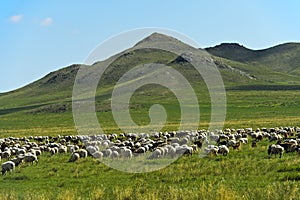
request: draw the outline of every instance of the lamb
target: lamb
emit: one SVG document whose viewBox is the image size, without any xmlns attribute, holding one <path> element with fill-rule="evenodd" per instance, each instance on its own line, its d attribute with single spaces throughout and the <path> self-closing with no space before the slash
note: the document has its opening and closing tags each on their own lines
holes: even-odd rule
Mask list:
<svg viewBox="0 0 300 200">
<path fill-rule="evenodd" d="M 15 163 L 11 161 L 8 161 L 6 162 L 1 165 L 2 167 L 2 175 L 5 175 L 7 171 L 12 171 L 12 173 L 15 169 Z"/>
<path fill-rule="evenodd" d="M 271 158 L 272 154 L 274 154 L 276 158 L 276 154 L 277 154 L 281 155 L 279 157 L 280 159 L 283 154 L 284 148 L 282 146 L 273 144 L 269 146 L 268 150 L 268 154 Z"/>
</svg>

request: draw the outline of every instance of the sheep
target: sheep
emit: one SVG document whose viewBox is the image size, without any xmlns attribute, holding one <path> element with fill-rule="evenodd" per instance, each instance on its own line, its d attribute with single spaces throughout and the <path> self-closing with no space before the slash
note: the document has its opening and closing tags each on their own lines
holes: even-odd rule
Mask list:
<svg viewBox="0 0 300 200">
<path fill-rule="evenodd" d="M 86 149 L 90 155 L 92 155 L 96 152 L 98 151 L 96 147 L 92 146 L 88 146 L 87 148 L 86 146 Z"/>
<path fill-rule="evenodd" d="M 170 157 L 172 158 L 176 157 L 176 148 L 170 145 L 165 146 L 168 148 L 168 155 L 172 156 Z"/>
<path fill-rule="evenodd" d="M 80 149 L 74 152 L 78 153 L 80 156 L 80 158 L 86 158 L 88 156 L 88 152 L 84 149 Z"/>
<path fill-rule="evenodd" d="M 241 141 L 239 140 L 240 141 L 233 140 L 229 140 L 227 144 L 227 147 L 231 147 L 230 146 L 234 149 L 239 149 Z"/>
<path fill-rule="evenodd" d="M 54 148 L 50 148 L 49 146 L 48 150 L 52 156 L 53 155 L 57 153 L 56 152 Z"/>
<path fill-rule="evenodd" d="M 77 145 L 67 145 L 68 150 L 71 154 L 72 153 L 76 151 L 80 149 L 79 148 Z"/>
<path fill-rule="evenodd" d="M 58 150 L 58 153 L 67 153 L 67 147 L 63 145 L 61 145 Z"/>
<path fill-rule="evenodd" d="M 92 156 L 97 159 L 101 159 L 103 157 L 103 153 L 98 151 L 97 151 L 93 153 Z"/>
<path fill-rule="evenodd" d="M 231 147 L 235 146 L 237 142 L 234 140 L 229 140 L 227 144 L 227 147 Z"/>
<path fill-rule="evenodd" d="M 16 153 L 17 157 L 18 155 L 22 155 L 23 153 L 23 156 L 26 152 L 26 150 L 22 148 L 19 148 Z"/>
<path fill-rule="evenodd" d="M 271 157 L 273 153 L 275 156 L 276 158 L 276 154 L 279 154 L 279 157 L 280 159 L 283 154 L 284 148 L 282 146 L 273 144 L 271 145 L 270 145 L 268 149 L 268 153 L 269 157 Z"/>
<path fill-rule="evenodd" d="M 5 175 L 7 171 L 12 171 L 12 173 L 15 169 L 15 163 L 11 161 L 8 161 L 6 162 L 1 165 L 2 167 L 2 175 Z"/>
<path fill-rule="evenodd" d="M 11 156 L 11 152 L 7 150 L 5 151 L 3 151 L 1 155 L 2 158 L 5 159 L 9 159 Z"/>
<path fill-rule="evenodd" d="M 35 154 L 36 156 L 40 156 L 42 154 L 41 150 L 35 150 Z"/>
<path fill-rule="evenodd" d="M 192 155 L 193 149 L 193 148 L 186 145 L 187 146 L 182 145 L 184 146 L 180 146 L 176 147 L 176 154 L 181 154 L 179 155 L 185 154 Z"/>
<path fill-rule="evenodd" d="M 16 167 L 20 164 L 21 164 L 23 160 L 22 157 L 17 157 L 10 160 L 10 161 L 14 162 Z"/>
<path fill-rule="evenodd" d="M 119 155 L 118 151 L 112 151 L 111 157 L 112 159 L 120 157 L 119 156 Z"/>
<path fill-rule="evenodd" d="M 111 157 L 112 153 L 112 150 L 111 149 L 108 149 L 101 151 L 102 152 L 104 157 Z"/>
<path fill-rule="evenodd" d="M 36 155 L 30 154 L 26 154 L 23 158 L 24 162 L 27 163 L 31 163 L 32 166 L 35 161 L 36 165 L 38 163 L 38 159 Z"/>
<path fill-rule="evenodd" d="M 248 142 L 248 138 L 240 138 L 240 140 L 243 144 L 247 144 Z"/>
<path fill-rule="evenodd" d="M 141 153 L 145 153 L 146 151 L 145 147 L 140 147 L 134 152 L 140 154 Z"/>
<path fill-rule="evenodd" d="M 162 156 L 162 153 L 160 149 L 155 149 L 157 150 L 153 151 L 151 155 L 148 159 L 152 159 L 159 158 Z"/>
<path fill-rule="evenodd" d="M 207 156 L 208 155 L 217 155 L 219 150 L 219 147 L 214 145 L 208 145 L 204 150 Z"/>
<path fill-rule="evenodd" d="M 130 159 L 132 158 L 132 151 L 130 149 L 124 148 L 125 149 L 121 149 L 121 153 L 122 157 Z"/>
<path fill-rule="evenodd" d="M 226 145 L 223 145 L 219 146 L 218 154 L 219 153 L 223 155 L 227 155 L 229 153 L 229 149 Z"/>
<path fill-rule="evenodd" d="M 79 153 L 73 152 L 75 153 L 72 153 L 70 158 L 69 161 L 69 162 L 73 162 L 77 161 L 80 157 Z"/>
</svg>

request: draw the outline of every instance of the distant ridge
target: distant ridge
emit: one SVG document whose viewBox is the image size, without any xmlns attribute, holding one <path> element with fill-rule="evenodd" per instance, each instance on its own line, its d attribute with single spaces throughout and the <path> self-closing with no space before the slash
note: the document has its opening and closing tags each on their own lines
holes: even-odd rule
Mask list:
<svg viewBox="0 0 300 200">
<path fill-rule="evenodd" d="M 273 47 L 268 48 L 259 50 L 254 50 L 244 47 L 244 46 L 237 43 L 222 43 L 219 45 L 217 45 L 213 47 L 206 48 L 205 50 L 212 54 L 212 55 L 224 58 L 241 62 L 249 62 L 253 61 L 260 60 L 271 55 L 275 56 L 279 54 L 292 53 L 290 54 L 299 53 L 300 49 L 300 43 L 286 43 L 277 45 Z"/>
</svg>

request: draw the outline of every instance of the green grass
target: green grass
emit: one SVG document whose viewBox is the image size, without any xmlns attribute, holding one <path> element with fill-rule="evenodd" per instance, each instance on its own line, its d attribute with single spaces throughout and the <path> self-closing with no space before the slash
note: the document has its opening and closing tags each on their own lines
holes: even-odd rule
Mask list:
<svg viewBox="0 0 300 200">
<path fill-rule="evenodd" d="M 259 90 L 260 91 L 246 90 L 242 91 L 238 90 L 229 90 L 227 93 L 227 113 L 225 123 L 225 127 L 234 128 L 251 127 L 255 128 L 260 127 L 289 126 L 298 126 L 300 119 L 299 113 L 300 101 L 300 91 L 296 90 L 277 91 Z M 66 111 L 61 113 L 49 112 L 30 112 L 26 110 L 0 116 L 0 133 L 3 137 L 12 135 L 16 136 L 29 134 L 36 135 L 63 134 L 61 135 L 76 134 L 71 108 Z M 167 111 L 168 115 L 167 122 L 163 130 L 176 130 L 180 122 L 180 108 L 176 99 L 173 95 L 158 96 L 154 96 L 138 93 L 133 96 L 130 110 L 133 120 L 140 125 L 147 125 L 149 122 L 149 109 L 153 104 L 158 103 L 163 105 Z M 106 133 L 117 132 L 121 132 L 114 121 L 110 108 L 110 102 L 106 101 L 98 104 L 97 108 L 99 108 L 97 114 L 100 124 Z M 199 128 L 207 128 L 210 118 L 210 102 L 208 98 L 202 95 L 200 99 L 200 119 Z"/>
<path fill-rule="evenodd" d="M 299 182 L 300 158 L 294 153 L 286 154 L 280 159 L 267 157 L 267 148 L 268 142 L 264 141 L 256 148 L 251 148 L 250 145 L 243 145 L 241 150 L 232 151 L 226 156 L 221 156 L 209 158 L 200 158 L 199 154 L 195 154 L 191 157 L 187 156 L 182 157 L 174 163 L 167 167 L 158 171 L 148 173 L 134 174 L 117 171 L 106 166 L 100 162 L 91 158 L 79 160 L 75 163 L 67 163 L 69 155 L 59 155 L 51 156 L 47 154 L 40 156 L 39 164 L 31 166 L 27 165 L 22 165 L 16 169 L 15 173 L 0 177 L 1 184 L 0 193 L 2 198 L 12 197 L 11 199 L 111 199 L 242 199 L 297 199 L 300 192 Z"/>
</svg>

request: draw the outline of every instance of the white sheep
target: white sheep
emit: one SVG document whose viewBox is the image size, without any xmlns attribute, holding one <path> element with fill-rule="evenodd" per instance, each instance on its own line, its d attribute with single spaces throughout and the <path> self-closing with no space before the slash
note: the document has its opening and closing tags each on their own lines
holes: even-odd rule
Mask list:
<svg viewBox="0 0 300 200">
<path fill-rule="evenodd" d="M 134 152 L 137 153 L 145 153 L 146 151 L 145 147 L 140 147 Z"/>
<path fill-rule="evenodd" d="M 15 163 L 11 161 L 8 161 L 6 162 L 1 165 L 2 167 L 2 175 L 5 175 L 7 171 L 12 171 L 12 173 L 15 169 Z"/>
<path fill-rule="evenodd" d="M 54 148 L 50 148 L 49 146 L 48 150 L 51 155 L 57 154 L 56 153 L 56 152 Z"/>
<path fill-rule="evenodd" d="M 176 157 L 176 148 L 170 145 L 167 146 L 168 150 L 168 155 L 172 156 L 170 157 L 172 158 Z"/>
<path fill-rule="evenodd" d="M 227 155 L 229 153 L 229 149 L 226 145 L 223 145 L 219 146 L 218 154 L 219 153 L 223 155 Z"/>
<path fill-rule="evenodd" d="M 17 157 L 10 160 L 10 161 L 14 162 L 16 167 L 20 164 L 22 163 L 23 159 L 22 157 Z"/>
<path fill-rule="evenodd" d="M 58 153 L 67 153 L 67 147 L 63 145 L 61 145 L 58 150 Z"/>
<path fill-rule="evenodd" d="M 112 153 L 112 150 L 111 149 L 108 149 L 101 151 L 102 152 L 104 157 L 111 157 Z"/>
<path fill-rule="evenodd" d="M 124 149 L 121 149 L 121 153 L 122 157 L 126 158 L 131 159 L 133 155 L 131 150 L 126 148 L 122 148 Z"/>
<path fill-rule="evenodd" d="M 208 155 L 217 155 L 219 150 L 219 147 L 214 145 L 208 145 L 204 150 L 207 156 Z"/>
<path fill-rule="evenodd" d="M 112 151 L 111 158 L 118 158 L 119 156 L 119 155 L 118 151 Z"/>
<path fill-rule="evenodd" d="M 9 159 L 11 156 L 11 151 L 10 150 L 6 150 L 1 153 L 1 157 L 4 159 Z"/>
<path fill-rule="evenodd" d="M 35 161 L 36 165 L 38 163 L 38 159 L 36 155 L 30 154 L 25 154 L 24 158 L 23 156 L 23 161 L 26 163 L 31 163 L 31 166 Z"/>
<path fill-rule="evenodd" d="M 276 154 L 279 154 L 279 158 L 281 158 L 282 154 L 283 156 L 284 148 L 282 146 L 273 144 L 269 146 L 268 150 L 268 154 L 271 158 L 272 154 L 274 154 L 276 158 Z"/>
<path fill-rule="evenodd" d="M 83 149 L 78 149 L 80 150 L 74 151 L 80 155 L 80 158 L 85 158 L 89 155 L 88 154 L 87 150 Z"/>
<path fill-rule="evenodd" d="M 16 155 L 22 155 L 23 153 L 23 156 L 26 152 L 27 151 L 23 148 L 19 148 L 16 152 Z"/>
<path fill-rule="evenodd" d="M 248 138 L 241 138 L 239 139 L 243 144 L 247 144 L 248 142 Z"/>
<path fill-rule="evenodd" d="M 101 159 L 103 157 L 103 153 L 98 151 L 97 151 L 93 153 L 92 156 L 97 159 Z"/>
<path fill-rule="evenodd" d="M 98 151 L 96 147 L 92 146 L 88 146 L 87 148 L 86 146 L 86 149 L 90 155 L 92 155 L 96 152 Z"/>
<path fill-rule="evenodd" d="M 160 149 L 155 149 L 157 150 L 154 150 L 149 158 L 150 159 L 160 158 L 162 155 L 162 153 Z"/>
<path fill-rule="evenodd" d="M 73 152 L 75 153 L 72 153 L 70 158 L 69 161 L 69 162 L 73 162 L 77 161 L 80 157 L 79 153 Z"/>
</svg>

